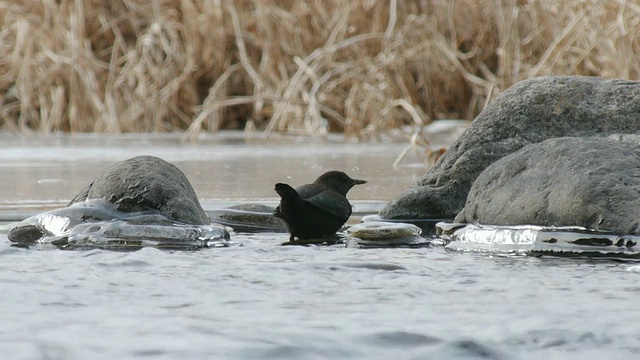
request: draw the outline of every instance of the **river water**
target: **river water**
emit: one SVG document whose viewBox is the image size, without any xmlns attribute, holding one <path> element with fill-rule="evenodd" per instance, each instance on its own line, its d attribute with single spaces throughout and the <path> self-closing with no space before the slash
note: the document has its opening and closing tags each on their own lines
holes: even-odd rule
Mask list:
<svg viewBox="0 0 640 360">
<path fill-rule="evenodd" d="M 194 251 L 166 251 L 149 248 L 134 252 L 37 250 L 11 248 L 5 235 L 0 233 L 0 357 L 14 359 L 527 359 L 636 359 L 640 357 L 640 311 L 635 306 L 640 293 L 640 266 L 630 262 L 507 256 L 448 251 L 441 247 L 412 249 L 404 248 L 366 249 L 337 246 L 281 246 L 288 234 L 237 234 L 232 235 L 235 246 Z M 339 169 L 370 182 L 349 192 L 357 215 L 375 211 L 427 171 L 411 154 L 398 169 L 390 165 L 406 145 L 402 143 L 345 144 L 340 142 L 283 140 L 247 141 L 236 135 L 204 137 L 197 143 L 181 143 L 178 136 L 84 136 L 20 137 L 2 134 L 0 152 L 0 212 L 5 220 L 16 220 L 36 212 L 62 206 L 109 164 L 135 155 L 148 154 L 159 156 L 177 165 L 188 176 L 207 211 L 246 201 L 275 204 L 274 183 L 285 181 L 295 186 L 311 181 L 326 169 Z"/>
</svg>

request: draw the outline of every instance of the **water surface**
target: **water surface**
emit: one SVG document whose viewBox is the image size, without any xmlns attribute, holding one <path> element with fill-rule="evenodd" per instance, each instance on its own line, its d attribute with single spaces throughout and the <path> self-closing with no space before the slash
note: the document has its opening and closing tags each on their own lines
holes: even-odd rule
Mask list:
<svg viewBox="0 0 640 360">
<path fill-rule="evenodd" d="M 136 252 L 33 250 L 10 248 L 5 236 L 0 234 L 0 321 L 0 354 L 3 358 L 20 359 L 389 359 L 637 359 L 640 355 L 640 313 L 635 304 L 640 293 L 640 265 L 624 262 L 504 256 L 448 251 L 443 248 L 396 249 L 363 249 L 340 246 L 281 246 L 288 234 L 234 234 L 235 246 L 191 252 L 144 249 Z M 236 139 L 207 138 L 196 144 L 181 144 L 178 136 L 159 137 L 124 136 L 115 138 L 94 136 L 35 138 L 1 137 L 0 162 L 3 175 L 0 185 L 0 213 L 15 216 L 64 204 L 110 163 L 143 153 L 160 156 L 182 168 L 208 210 L 248 200 L 269 203 L 276 201 L 272 186 L 279 180 L 298 185 L 312 180 L 326 169 L 340 169 L 371 182 L 350 192 L 357 209 L 375 210 L 426 172 L 421 166 L 406 166 L 395 170 L 390 165 L 405 144 L 354 144 L 284 141 L 265 146 Z"/>
</svg>

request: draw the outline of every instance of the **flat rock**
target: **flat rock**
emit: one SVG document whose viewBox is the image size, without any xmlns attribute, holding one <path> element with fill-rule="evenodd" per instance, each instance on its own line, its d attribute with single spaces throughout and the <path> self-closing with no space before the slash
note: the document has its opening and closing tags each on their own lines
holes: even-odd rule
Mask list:
<svg viewBox="0 0 640 360">
<path fill-rule="evenodd" d="M 609 138 L 557 138 L 530 145 L 493 163 L 477 178 L 471 189 L 463 211 L 456 217 L 455 222 L 497 225 L 579 226 L 590 229 L 608 231 L 623 234 L 640 234 L 638 211 L 640 202 L 640 146 L 632 140 L 637 137 L 615 136 Z M 618 141 L 613 139 L 622 139 L 627 141 Z"/>
<path fill-rule="evenodd" d="M 347 232 L 350 236 L 365 240 L 387 240 L 420 235 L 421 231 L 419 227 L 412 224 L 393 222 L 384 222 L 369 222 L 357 224 L 350 227 Z"/>
<path fill-rule="evenodd" d="M 413 248 L 424 247 L 429 247 L 434 245 L 434 240 L 429 238 L 424 238 L 420 236 L 422 229 L 415 225 L 407 223 L 398 222 L 368 221 L 348 227 L 347 247 L 368 248 L 388 248 L 409 247 Z"/>
<path fill-rule="evenodd" d="M 620 80 L 605 80 L 587 77 L 542 77 L 517 83 L 500 95 L 483 111 L 422 179 L 391 202 L 379 213 L 385 219 L 423 219 L 430 218 L 453 219 L 463 208 L 471 186 L 481 172 L 494 162 L 530 144 L 553 138 L 570 136 L 575 137 L 606 136 L 617 133 L 624 134 L 640 134 L 640 82 Z"/>
<path fill-rule="evenodd" d="M 232 227 L 235 231 L 244 232 L 288 232 L 286 225 L 281 219 L 274 216 L 273 212 L 275 208 L 264 204 L 246 203 L 248 204 L 240 204 L 217 210 L 210 211 L 209 213 L 213 222 Z"/>
</svg>

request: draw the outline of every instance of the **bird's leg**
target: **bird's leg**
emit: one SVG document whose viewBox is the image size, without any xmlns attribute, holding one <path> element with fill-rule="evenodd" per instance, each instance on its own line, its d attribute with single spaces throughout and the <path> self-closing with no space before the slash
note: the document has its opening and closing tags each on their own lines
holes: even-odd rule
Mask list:
<svg viewBox="0 0 640 360">
<path fill-rule="evenodd" d="M 289 239 L 290 243 L 291 242 L 295 241 L 295 236 L 293 235 L 291 235 Z"/>
</svg>

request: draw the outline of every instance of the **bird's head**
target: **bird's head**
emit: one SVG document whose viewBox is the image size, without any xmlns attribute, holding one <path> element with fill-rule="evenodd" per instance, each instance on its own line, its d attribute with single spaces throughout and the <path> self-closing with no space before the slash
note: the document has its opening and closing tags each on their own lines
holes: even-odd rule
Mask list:
<svg viewBox="0 0 640 360">
<path fill-rule="evenodd" d="M 325 186 L 345 196 L 352 187 L 356 185 L 368 183 L 364 180 L 359 180 L 350 178 L 347 174 L 341 171 L 330 171 L 325 173 L 315 180 L 314 183 L 316 184 Z"/>
</svg>

